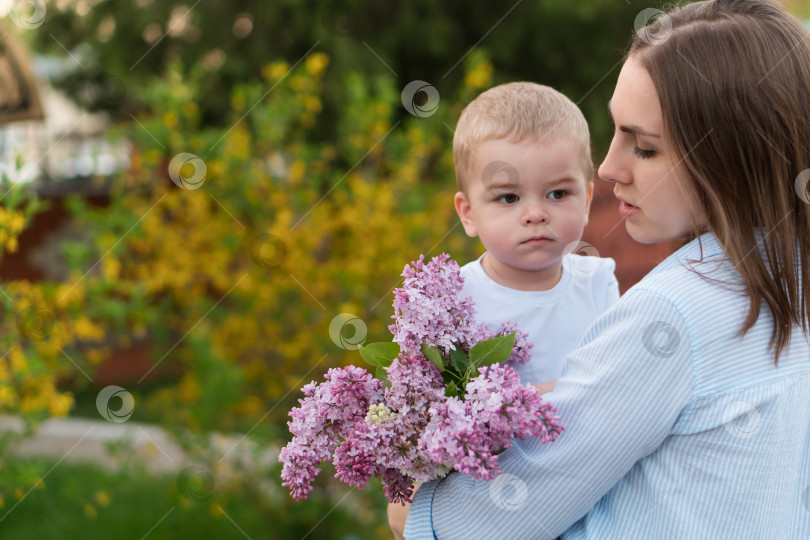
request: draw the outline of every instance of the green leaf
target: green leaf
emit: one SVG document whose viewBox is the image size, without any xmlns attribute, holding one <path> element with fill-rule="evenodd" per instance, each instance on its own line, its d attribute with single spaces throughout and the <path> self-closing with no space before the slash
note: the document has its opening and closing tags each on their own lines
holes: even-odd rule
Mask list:
<svg viewBox="0 0 810 540">
<path fill-rule="evenodd" d="M 378 379 L 384 383 L 386 387 L 391 387 L 391 383 L 387 376 L 387 372 L 385 368 L 378 366 L 375 371 L 375 375 L 377 379 Z"/>
<path fill-rule="evenodd" d="M 446 387 L 445 391 L 445 395 L 448 396 L 458 396 L 458 390 L 456 385 L 454 382 L 450 382 Z"/>
<path fill-rule="evenodd" d="M 392 342 L 379 342 L 357 347 L 364 361 L 372 365 L 385 368 L 389 366 L 399 353 L 400 349 L 399 344 Z"/>
<path fill-rule="evenodd" d="M 427 344 L 421 344 L 421 350 L 422 354 L 427 358 L 441 371 L 445 371 L 445 362 L 444 357 L 440 350 L 435 347 L 431 346 Z"/>
<path fill-rule="evenodd" d="M 445 386 L 453 382 L 457 381 L 461 382 L 461 378 L 455 373 L 453 369 L 446 369 L 441 373 L 443 382 Z"/>
<path fill-rule="evenodd" d="M 458 373 L 464 374 L 469 366 L 469 360 L 464 352 L 458 348 L 451 350 L 451 360 L 454 367 L 460 372 Z"/>
<path fill-rule="evenodd" d="M 470 349 L 470 360 L 474 368 L 491 365 L 495 363 L 503 363 L 510 357 L 517 336 L 513 333 L 504 336 L 500 336 L 483 341 L 476 344 Z"/>
</svg>

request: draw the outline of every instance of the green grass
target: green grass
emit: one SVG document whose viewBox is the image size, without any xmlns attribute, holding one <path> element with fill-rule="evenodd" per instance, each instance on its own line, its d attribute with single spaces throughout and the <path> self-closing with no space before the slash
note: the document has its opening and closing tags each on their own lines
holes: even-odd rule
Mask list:
<svg viewBox="0 0 810 540">
<path fill-rule="evenodd" d="M 355 492 L 341 503 L 335 504 L 349 488 L 342 485 L 336 500 L 318 497 L 319 486 L 309 501 L 295 502 L 286 493 L 270 504 L 266 498 L 244 486 L 224 492 L 216 489 L 210 494 L 206 488 L 197 498 L 190 498 L 181 492 L 191 490 L 178 485 L 178 476 L 153 477 L 132 471 L 109 472 L 92 465 L 40 462 L 45 477 L 43 488 L 34 489 L 20 499 L 4 492 L 4 505 L 0 510 L 0 539 L 146 539 L 280 539 L 295 538 L 357 540 L 391 537 L 384 523 L 385 512 L 379 485 L 369 485 L 361 493 Z M 363 507 L 361 512 L 350 512 L 349 504 Z"/>
</svg>

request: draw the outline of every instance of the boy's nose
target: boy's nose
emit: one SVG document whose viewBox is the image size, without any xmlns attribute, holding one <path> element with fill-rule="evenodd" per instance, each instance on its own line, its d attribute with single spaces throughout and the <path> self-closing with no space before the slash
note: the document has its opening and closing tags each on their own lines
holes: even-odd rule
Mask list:
<svg viewBox="0 0 810 540">
<path fill-rule="evenodd" d="M 530 224 L 548 222 L 549 216 L 547 211 L 542 203 L 524 203 L 524 206 L 522 219 L 523 223 L 527 225 Z"/>
</svg>

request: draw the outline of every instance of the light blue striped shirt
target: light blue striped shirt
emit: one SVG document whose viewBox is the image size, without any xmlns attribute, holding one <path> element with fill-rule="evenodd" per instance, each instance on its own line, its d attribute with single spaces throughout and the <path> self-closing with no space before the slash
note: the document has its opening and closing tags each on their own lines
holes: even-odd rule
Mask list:
<svg viewBox="0 0 810 540">
<path fill-rule="evenodd" d="M 551 539 L 561 534 L 564 539 L 810 539 L 810 347 L 800 328 L 794 328 L 790 345 L 776 366 L 768 347 L 773 319 L 764 305 L 756 325 L 742 338 L 736 335 L 747 313 L 748 301 L 739 290 L 705 279 L 688 268 L 727 282 L 739 276 L 710 233 L 684 246 L 653 270 L 589 327 L 580 348 L 569 355 L 554 391 L 546 396 L 557 408 L 566 431 L 555 442 L 544 445 L 530 438 L 499 455 L 502 474 L 490 483 L 453 472 L 443 480 L 426 483 L 417 492 L 404 532 L 408 540 L 427 538 L 452 539 Z"/>
</svg>

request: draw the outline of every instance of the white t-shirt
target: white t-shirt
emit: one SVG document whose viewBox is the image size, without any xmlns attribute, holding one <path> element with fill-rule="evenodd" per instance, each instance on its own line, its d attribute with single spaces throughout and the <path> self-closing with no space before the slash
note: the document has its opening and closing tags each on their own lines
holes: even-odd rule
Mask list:
<svg viewBox="0 0 810 540">
<path fill-rule="evenodd" d="M 461 276 L 464 280 L 462 294 L 473 298 L 475 305 L 475 319 L 499 330 L 502 321 L 517 322 L 518 329 L 529 334 L 528 340 L 534 342 L 530 361 L 524 365 L 514 366 L 524 385 L 559 379 L 566 355 L 577 347 L 587 328 L 608 308 L 620 298 L 618 284 L 614 274 L 615 263 L 613 259 L 571 254 L 565 255 L 562 262 L 562 273 L 560 281 L 551 289 L 544 291 L 520 291 L 506 287 L 495 282 L 486 274 L 481 264 L 485 252 L 480 258 L 461 267 Z"/>
</svg>

